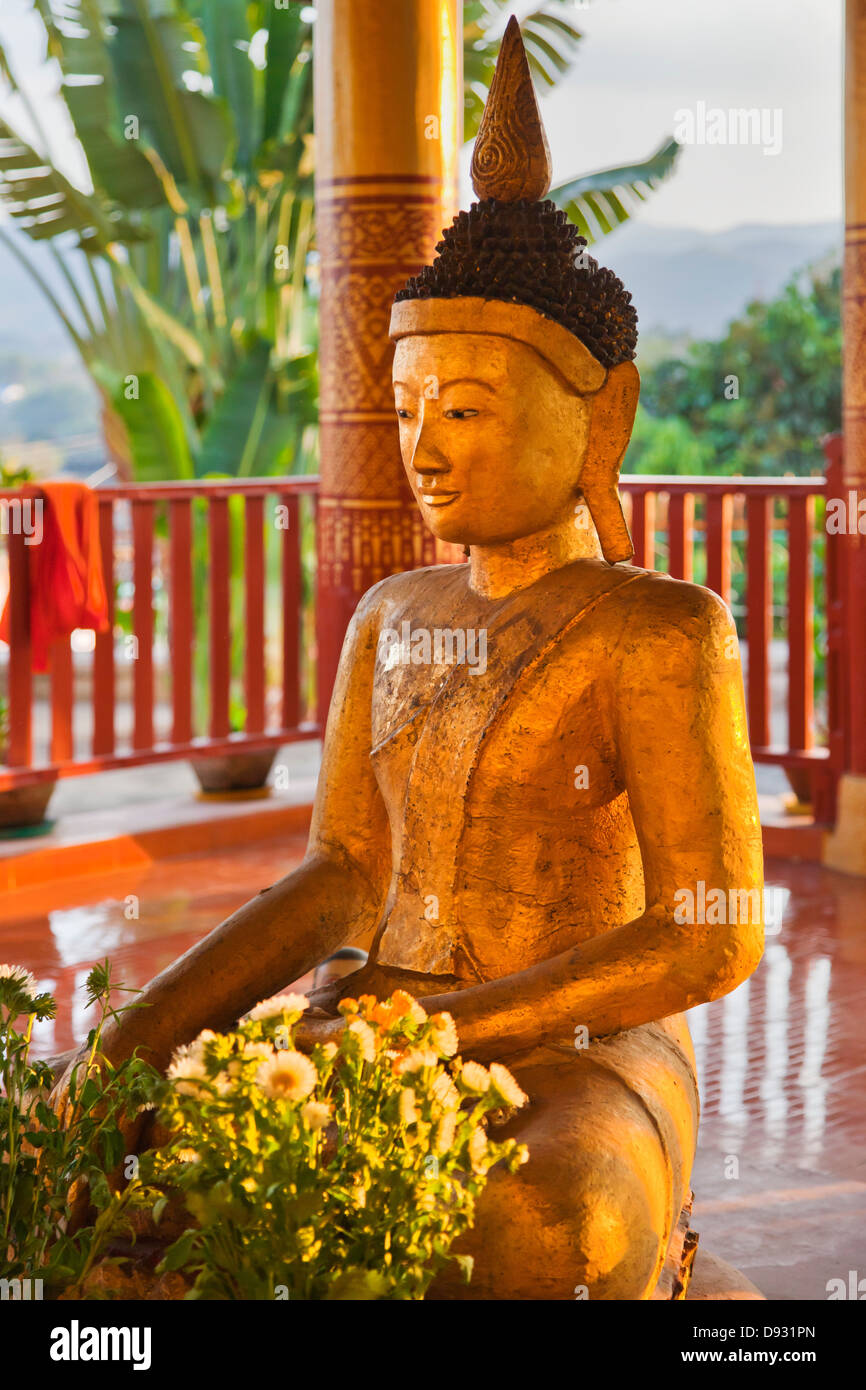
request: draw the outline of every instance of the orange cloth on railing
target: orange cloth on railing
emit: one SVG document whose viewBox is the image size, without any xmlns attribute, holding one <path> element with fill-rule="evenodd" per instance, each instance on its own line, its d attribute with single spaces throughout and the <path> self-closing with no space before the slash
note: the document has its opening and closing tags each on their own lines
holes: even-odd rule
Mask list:
<svg viewBox="0 0 866 1390">
<path fill-rule="evenodd" d="M 80 627 L 104 633 L 109 627 L 108 608 L 103 574 L 99 535 L 97 494 L 83 483 L 59 480 L 21 488 L 21 497 L 41 504 L 41 540 L 28 545 L 30 593 L 30 621 L 32 668 L 38 672 L 47 670 L 51 643 Z M 7 599 L 0 622 L 0 639 L 9 642 L 11 598 Z"/>
</svg>

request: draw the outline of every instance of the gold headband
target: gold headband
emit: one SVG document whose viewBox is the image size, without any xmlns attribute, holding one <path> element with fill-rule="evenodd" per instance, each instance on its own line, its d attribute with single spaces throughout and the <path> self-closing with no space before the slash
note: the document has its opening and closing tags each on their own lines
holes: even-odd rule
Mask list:
<svg viewBox="0 0 866 1390">
<path fill-rule="evenodd" d="M 524 343 L 536 351 L 565 381 L 571 390 L 580 395 L 594 394 L 606 383 L 607 371 L 581 342 L 566 328 L 527 305 L 479 297 L 463 297 L 402 300 L 392 306 L 389 335 L 395 342 L 407 336 L 427 336 L 445 333 L 473 333 L 503 337 Z"/>
</svg>

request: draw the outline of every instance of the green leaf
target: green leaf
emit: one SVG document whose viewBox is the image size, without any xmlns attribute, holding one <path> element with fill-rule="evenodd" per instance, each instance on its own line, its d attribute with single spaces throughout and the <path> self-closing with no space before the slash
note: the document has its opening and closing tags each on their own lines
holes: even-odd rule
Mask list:
<svg viewBox="0 0 866 1390">
<path fill-rule="evenodd" d="M 262 134 L 262 143 L 290 131 L 298 135 L 312 128 L 311 115 L 312 62 L 298 62 L 299 54 L 310 48 L 310 25 L 300 19 L 300 6 L 293 5 L 282 9 L 271 8 L 268 18 L 268 38 Z M 306 110 L 306 120 L 299 117 L 302 109 Z"/>
<path fill-rule="evenodd" d="M 246 50 L 251 36 L 251 27 L 248 21 L 246 0 L 188 0 L 187 9 L 200 25 L 204 36 L 208 69 L 213 82 L 214 93 L 232 115 L 237 144 L 236 163 L 243 167 L 250 166 L 255 148 L 256 95 L 254 88 L 254 68 Z"/>
<path fill-rule="evenodd" d="M 629 218 L 635 209 L 673 171 L 681 147 L 674 139 L 666 140 L 646 161 L 595 172 L 559 185 L 551 190 L 549 196 L 577 225 L 590 244 Z"/>
<path fill-rule="evenodd" d="M 137 116 L 143 133 L 178 184 L 188 192 L 195 192 L 206 202 L 213 201 L 233 137 L 232 119 L 224 103 L 185 86 L 184 73 L 197 67 L 196 51 L 201 49 L 201 34 L 194 25 L 180 14 L 155 13 L 150 0 L 129 0 L 129 8 L 113 17 L 114 32 L 109 50 L 123 112 Z"/>
<path fill-rule="evenodd" d="M 88 1076 L 82 1087 L 79 1099 L 81 1107 L 85 1113 L 102 1098 L 102 1089 L 94 1080 L 91 1076 Z"/>
<path fill-rule="evenodd" d="M 198 462 L 198 475 L 205 476 L 213 473 L 237 476 L 251 476 L 255 471 L 253 466 L 273 390 L 273 381 L 269 366 L 271 349 L 267 342 L 256 340 L 239 363 L 224 393 L 212 412 L 202 438 Z"/>
<path fill-rule="evenodd" d="M 195 1228 L 185 1232 L 170 1246 L 158 1267 L 158 1272 L 174 1271 L 181 1268 L 191 1257 L 194 1252 L 195 1245 L 200 1233 Z"/>
<path fill-rule="evenodd" d="M 33 0 L 46 29 L 49 55 L 58 61 L 62 74 L 61 91 L 86 157 L 94 183 L 113 200 L 132 210 L 157 206 L 164 201 L 163 190 L 154 170 L 136 143 L 125 137 L 109 53 L 110 41 L 107 19 L 99 0 Z"/>
<path fill-rule="evenodd" d="M 138 378 L 138 399 L 127 399 L 125 387 L 116 385 L 116 375 L 96 367 L 95 374 L 109 395 L 113 406 L 122 419 L 128 432 L 136 480 L 147 482 L 169 477 L 194 478 L 195 472 L 178 406 L 162 379 L 153 373 L 142 373 Z"/>
<path fill-rule="evenodd" d="M 30 144 L 17 134 L 8 121 L 0 119 L 0 199 L 16 225 L 36 242 L 71 232 L 75 233 L 82 245 L 90 250 L 103 249 L 111 243 L 140 239 L 143 233 L 97 194 L 84 194 Z"/>
</svg>

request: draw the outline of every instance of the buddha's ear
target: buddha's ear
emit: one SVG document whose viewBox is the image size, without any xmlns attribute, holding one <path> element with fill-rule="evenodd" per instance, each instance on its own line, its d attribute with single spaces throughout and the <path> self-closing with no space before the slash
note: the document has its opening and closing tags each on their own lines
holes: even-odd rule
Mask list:
<svg viewBox="0 0 866 1390">
<path fill-rule="evenodd" d="M 579 484 L 598 535 L 604 557 L 610 564 L 630 559 L 635 552 L 622 508 L 617 485 L 620 466 L 632 432 L 640 388 L 639 374 L 633 362 L 626 361 L 609 370 L 605 384 L 593 398 L 587 449 L 579 480 Z"/>
</svg>

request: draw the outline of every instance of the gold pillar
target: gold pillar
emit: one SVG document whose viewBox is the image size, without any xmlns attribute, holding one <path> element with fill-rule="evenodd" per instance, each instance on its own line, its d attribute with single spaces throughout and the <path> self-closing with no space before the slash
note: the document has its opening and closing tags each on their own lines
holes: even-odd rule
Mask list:
<svg viewBox="0 0 866 1390">
<path fill-rule="evenodd" d="M 846 0 L 845 111 L 844 119 L 846 224 L 843 281 L 843 498 L 855 517 L 866 498 L 866 0 Z M 866 535 L 855 528 L 846 538 L 846 736 L 846 769 L 840 782 L 837 824 L 825 847 L 825 861 L 835 868 L 866 875 Z M 849 507 L 852 493 L 856 507 Z"/>
<path fill-rule="evenodd" d="M 391 384 L 392 345 L 387 334 L 394 291 L 431 258 L 443 224 L 453 216 L 457 201 L 457 157 L 462 134 L 462 0 L 319 0 L 315 25 L 315 98 L 317 227 L 321 269 L 320 401 L 321 489 L 319 506 L 317 615 L 320 717 L 326 713 L 344 631 L 361 594 L 385 575 L 436 561 L 435 541 L 423 525 L 402 472 Z"/>
</svg>

